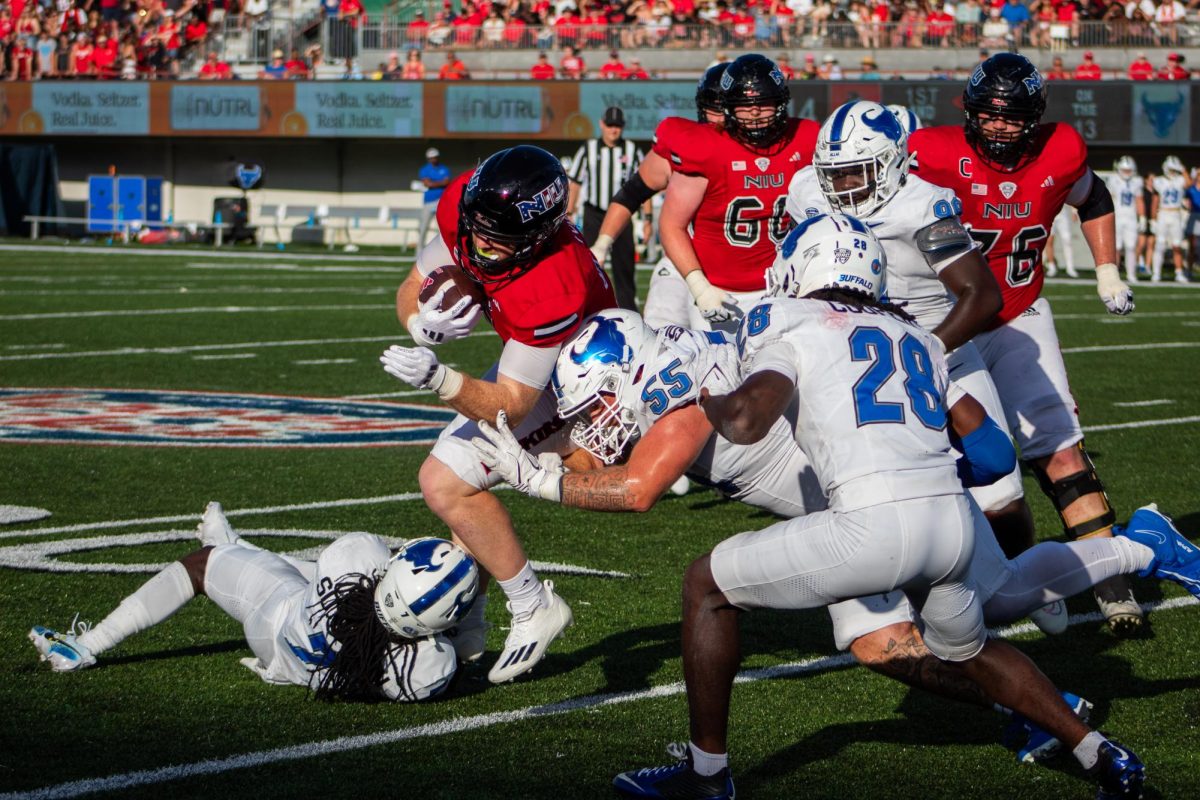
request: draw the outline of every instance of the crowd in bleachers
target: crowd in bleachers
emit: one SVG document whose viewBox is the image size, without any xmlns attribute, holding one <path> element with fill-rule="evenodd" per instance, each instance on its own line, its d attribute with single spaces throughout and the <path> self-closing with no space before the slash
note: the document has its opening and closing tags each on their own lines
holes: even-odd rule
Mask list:
<svg viewBox="0 0 1200 800">
<path fill-rule="evenodd" d="M 675 48 L 748 50 L 852 47 L 878 51 L 899 48 L 1036 48 L 1062 52 L 1083 38 L 1087 45 L 1177 46 L 1192 41 L 1188 15 L 1196 16 L 1200 0 L 1019 0 L 809 0 L 448 0 L 436 14 L 418 10 L 408 22 L 369 21 L 361 0 L 319 0 L 333 59 L 346 67 L 344 78 L 463 79 L 470 74 L 452 54 L 446 64 L 424 67 L 423 51 L 463 49 L 530 49 L 530 76 L 541 79 L 594 77 L 640 79 L 656 76 L 632 60 L 586 70 L 571 67 L 583 55 L 624 49 Z M 209 46 L 217 25 L 248 26 L 270 14 L 269 0 L 3 0 L 0 4 L 0 74 L 9 79 L 68 78 L 170 78 L 182 76 L 220 80 L 235 77 L 233 67 Z M 258 75 L 270 79 L 313 78 L 322 58 L 319 45 L 285 57 L 281 48 Z M 392 61 L 371 72 L 352 60 L 362 47 L 396 51 Z M 1130 73 L 1131 78 L 1178 79 L 1190 76 L 1180 58 L 1175 64 Z M 1068 77 L 1125 77 L 1114 70 L 1091 76 L 1072 65 Z M 873 62 L 854 74 L 871 76 L 880 70 Z M 796 76 L 823 77 L 815 67 Z M 291 42 L 275 41 L 274 47 L 290 48 Z"/>
</svg>

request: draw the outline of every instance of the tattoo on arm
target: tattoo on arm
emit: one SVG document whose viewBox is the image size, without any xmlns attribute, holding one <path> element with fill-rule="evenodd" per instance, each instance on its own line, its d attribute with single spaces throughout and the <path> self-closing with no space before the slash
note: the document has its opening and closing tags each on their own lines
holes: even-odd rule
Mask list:
<svg viewBox="0 0 1200 800">
<path fill-rule="evenodd" d="M 562 502 L 565 506 L 601 511 L 628 511 L 634 508 L 634 496 L 627 482 L 628 470 L 627 466 L 615 466 L 600 470 L 581 472 L 570 472 L 563 476 L 562 493 Z"/>
</svg>

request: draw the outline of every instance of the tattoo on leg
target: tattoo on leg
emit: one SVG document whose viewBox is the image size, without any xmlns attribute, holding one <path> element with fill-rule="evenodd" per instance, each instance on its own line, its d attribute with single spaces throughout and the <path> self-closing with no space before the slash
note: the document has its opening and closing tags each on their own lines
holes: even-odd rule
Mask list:
<svg viewBox="0 0 1200 800">
<path fill-rule="evenodd" d="M 883 651 L 866 663 L 868 667 L 882 674 L 914 687 L 921 688 L 944 697 L 988 708 L 994 704 L 980 686 L 968 677 L 959 665 L 939 659 L 928 651 L 922 640 L 916 634 L 899 640 L 890 637 Z"/>
</svg>

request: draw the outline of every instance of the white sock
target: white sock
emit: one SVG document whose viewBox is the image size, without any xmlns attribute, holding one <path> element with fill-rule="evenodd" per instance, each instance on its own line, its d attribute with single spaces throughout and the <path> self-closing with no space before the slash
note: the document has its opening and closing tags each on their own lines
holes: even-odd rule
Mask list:
<svg viewBox="0 0 1200 800">
<path fill-rule="evenodd" d="M 527 561 L 516 575 L 510 579 L 497 581 L 509 600 L 511 607 L 511 611 L 514 616 L 531 611 L 543 604 L 544 587 Z"/>
<path fill-rule="evenodd" d="M 121 602 L 117 608 L 92 629 L 78 637 L 78 641 L 94 655 L 111 648 L 130 636 L 159 623 L 168 618 L 189 601 L 195 594 L 188 571 L 181 562 L 174 562 Z"/>
<path fill-rule="evenodd" d="M 700 749 L 693 743 L 689 742 L 689 747 L 692 757 L 692 767 L 700 776 L 713 776 L 728 766 L 728 753 L 710 754 Z"/>
<path fill-rule="evenodd" d="M 1073 754 L 1083 768 L 1087 770 L 1094 766 L 1098 761 L 1098 748 L 1107 740 L 1100 732 L 1092 731 L 1074 748 Z"/>
</svg>

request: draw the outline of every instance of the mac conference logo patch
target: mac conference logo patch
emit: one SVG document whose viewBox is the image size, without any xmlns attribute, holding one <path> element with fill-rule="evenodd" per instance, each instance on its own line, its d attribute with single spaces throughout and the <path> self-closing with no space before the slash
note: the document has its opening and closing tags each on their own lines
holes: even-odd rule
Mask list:
<svg viewBox="0 0 1200 800">
<path fill-rule="evenodd" d="M 0 388 L 0 442 L 219 447 L 358 447 L 429 444 L 456 414 L 450 409 L 419 405 L 366 401 L 205 392 L 74 388 Z"/>
</svg>

